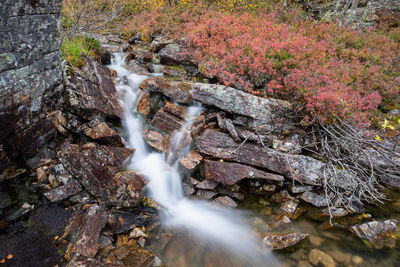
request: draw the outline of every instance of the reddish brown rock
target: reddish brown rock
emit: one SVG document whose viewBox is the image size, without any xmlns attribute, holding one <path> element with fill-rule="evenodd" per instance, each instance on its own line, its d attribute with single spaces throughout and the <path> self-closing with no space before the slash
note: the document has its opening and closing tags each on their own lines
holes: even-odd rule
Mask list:
<svg viewBox="0 0 400 267">
<path fill-rule="evenodd" d="M 82 191 L 82 187 L 80 183 L 76 180 L 72 179 L 63 185 L 53 189 L 48 192 L 44 194 L 51 202 L 55 202 L 66 199 L 67 198 L 76 194 L 77 194 Z"/>
<path fill-rule="evenodd" d="M 114 183 L 119 186 L 118 191 L 120 193 L 113 198 L 117 197 L 119 203 L 124 206 L 128 207 L 136 205 L 142 192 L 143 188 L 147 185 L 148 181 L 142 176 L 133 171 L 127 171 L 123 172 L 118 172 L 113 178 Z"/>
<path fill-rule="evenodd" d="M 190 91 L 192 88 L 192 84 L 188 82 L 181 82 L 171 81 L 164 78 L 158 77 L 153 78 L 149 78 L 139 85 L 140 88 L 144 90 L 148 90 L 151 92 L 155 92 L 160 93 L 174 100 L 179 103 L 184 104 L 192 104 L 192 97 Z"/>
<path fill-rule="evenodd" d="M 274 249 L 281 249 L 292 246 L 296 244 L 302 240 L 308 237 L 308 234 L 291 233 L 283 234 L 268 233 L 261 236 L 263 238 L 263 242 L 267 248 Z"/>
<path fill-rule="evenodd" d="M 120 135 L 115 131 L 108 126 L 106 122 L 102 122 L 90 128 L 86 128 L 84 131 L 84 134 L 93 139 L 108 145 L 113 146 L 125 147 L 125 145 Z"/>
<path fill-rule="evenodd" d="M 149 92 L 146 92 L 142 97 L 139 102 L 137 107 L 138 111 L 139 112 L 145 116 L 146 116 L 151 112 L 150 101 L 151 101 L 150 94 Z"/>
<path fill-rule="evenodd" d="M 165 132 L 170 133 L 176 130 L 180 130 L 184 124 L 184 119 L 183 121 L 186 111 L 187 110 L 183 107 L 178 106 L 169 102 L 167 102 L 165 106 L 159 110 L 151 122 L 152 125 Z"/>
<path fill-rule="evenodd" d="M 93 143 L 87 143 L 83 145 L 67 144 L 63 145 L 62 149 L 58 153 L 58 157 L 64 166 L 74 177 L 78 178 L 81 183 L 89 193 L 105 202 L 116 202 L 120 195 L 120 184 L 113 179 L 118 170 L 122 164 L 134 151 L 133 149 L 118 147 L 111 147 L 103 146 Z"/>
<path fill-rule="evenodd" d="M 272 181 L 283 181 L 284 177 L 277 175 L 258 170 L 252 167 L 241 164 L 235 163 L 214 161 L 208 160 L 204 160 L 204 178 L 216 181 L 226 185 L 232 185 L 246 178 L 251 178 L 264 179 Z"/>
<path fill-rule="evenodd" d="M 101 231 L 105 226 L 107 221 L 108 215 L 104 208 L 97 205 L 95 205 L 88 208 L 84 215 L 82 224 L 80 228 L 78 237 L 74 245 L 74 251 L 79 254 L 88 257 L 94 257 L 97 253 L 99 246 L 99 240 Z"/>
<path fill-rule="evenodd" d="M 200 154 L 192 150 L 184 157 L 179 161 L 180 165 L 184 168 L 189 171 L 194 171 L 194 170 L 202 160 L 203 158 Z"/>
</svg>

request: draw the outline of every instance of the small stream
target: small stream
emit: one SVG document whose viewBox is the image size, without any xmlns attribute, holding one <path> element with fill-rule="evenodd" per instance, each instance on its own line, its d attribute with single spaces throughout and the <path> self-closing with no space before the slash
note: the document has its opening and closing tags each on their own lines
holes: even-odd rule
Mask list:
<svg viewBox="0 0 400 267">
<path fill-rule="evenodd" d="M 163 225 L 170 228 L 184 229 L 197 241 L 199 246 L 218 248 L 224 255 L 229 255 L 236 260 L 232 261 L 228 257 L 226 262 L 223 262 L 217 266 L 226 266 L 227 262 L 235 262 L 237 266 L 264 266 L 267 261 L 269 266 L 276 266 L 277 262 L 272 255 L 256 238 L 251 229 L 250 225 L 240 213 L 241 212 L 216 207 L 204 201 L 190 199 L 184 196 L 181 179 L 177 169 L 177 155 L 183 156 L 189 151 L 188 147 L 182 147 L 182 141 L 185 135 L 190 134 L 189 130 L 193 119 L 199 115 L 202 109 L 199 105 L 187 107 L 187 115 L 185 123 L 181 130 L 173 136 L 169 153 L 165 156 L 161 153 L 150 152 L 146 146 L 142 134 L 142 124 L 140 116 L 137 111 L 137 104 L 140 93 L 139 84 L 147 78 L 147 76 L 133 74 L 123 67 L 125 53 L 115 53 L 109 68 L 117 72 L 116 86 L 125 110 L 124 120 L 122 124 L 129 147 L 134 147 L 136 151 L 132 159 L 128 164 L 128 168 L 141 174 L 149 180 L 148 186 L 151 196 L 162 208 L 161 216 Z M 192 267 L 203 264 L 192 262 Z M 223 259 L 222 254 L 219 258 Z"/>
</svg>

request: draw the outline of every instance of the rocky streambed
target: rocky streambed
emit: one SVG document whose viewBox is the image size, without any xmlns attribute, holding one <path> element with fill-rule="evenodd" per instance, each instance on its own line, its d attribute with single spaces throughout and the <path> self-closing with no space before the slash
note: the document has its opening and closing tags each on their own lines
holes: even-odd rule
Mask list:
<svg viewBox="0 0 400 267">
<path fill-rule="evenodd" d="M 143 175 L 128 168 L 126 164 L 137 152 L 134 148 L 126 148 L 129 142 L 126 127 L 120 124 L 124 111 L 114 84 L 118 74 L 104 66 L 111 63 L 112 53 L 122 49 L 126 55 L 124 67 L 132 73 L 144 76 L 137 98 L 137 116 L 143 124 L 142 133 L 147 146 L 150 150 L 172 156 L 182 177 L 184 194 L 190 198 L 203 200 L 225 209 L 248 210 L 242 216 L 250 223 L 260 241 L 286 266 L 396 266 L 400 260 L 399 228 L 400 196 L 396 188 L 389 192 L 389 200 L 379 205 L 364 205 L 356 200 L 345 206 L 332 192 L 325 190 L 323 186 L 326 179 L 337 189 L 352 191 L 355 186 L 351 176 L 344 170 L 337 169 L 339 180 L 323 174 L 327 163 L 303 149 L 312 143 L 311 137 L 292 120 L 292 104 L 287 101 L 251 95 L 233 88 L 214 84 L 211 77 L 203 78 L 192 58 L 181 51 L 181 45 L 159 37 L 150 44 L 141 43 L 140 36 L 133 37 L 128 44 L 118 38 L 98 36 L 104 44 L 105 50 L 98 62 L 88 58 L 81 71 L 66 67 L 64 73 L 64 101 L 52 117 L 58 135 L 34 157 L 22 164 L 9 167 L 0 178 L 0 262 L 10 266 L 150 266 L 240 266 L 234 255 L 219 250 L 218 246 L 202 241 L 183 229 L 162 225 L 159 216 L 162 206 L 149 197 L 148 180 Z M 193 120 L 190 129 L 177 147 L 172 144 L 175 136 L 184 126 L 188 107 L 194 103 L 200 103 L 204 110 Z M 399 187 L 398 176 L 387 183 Z M 190 151 L 181 150 L 192 142 Z M 270 262 L 265 262 L 260 266 L 269 266 Z"/>
</svg>

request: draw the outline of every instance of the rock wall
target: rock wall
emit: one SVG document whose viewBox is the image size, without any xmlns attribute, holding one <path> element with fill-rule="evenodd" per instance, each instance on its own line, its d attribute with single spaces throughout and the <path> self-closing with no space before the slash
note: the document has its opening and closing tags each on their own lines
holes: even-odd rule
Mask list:
<svg viewBox="0 0 400 267">
<path fill-rule="evenodd" d="M 60 49 L 61 42 L 60 33 L 61 0 L 0 0 L 0 135 L 0 171 L 8 165 L 11 158 L 31 156 L 52 137 L 55 131 L 51 121 L 47 115 L 54 110 L 59 101 L 62 87 L 61 83 L 62 77 L 62 59 Z"/>
</svg>

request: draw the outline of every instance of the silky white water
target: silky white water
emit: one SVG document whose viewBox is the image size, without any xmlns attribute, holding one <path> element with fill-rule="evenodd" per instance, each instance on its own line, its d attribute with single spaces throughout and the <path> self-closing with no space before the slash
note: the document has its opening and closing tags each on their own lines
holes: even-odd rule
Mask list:
<svg viewBox="0 0 400 267">
<path fill-rule="evenodd" d="M 193 119 L 199 115 L 202 109 L 198 106 L 188 107 L 186 121 L 180 132 L 173 137 L 170 152 L 166 157 L 161 153 L 149 152 L 143 137 L 140 116 L 137 112 L 137 106 L 141 91 L 137 86 L 149 76 L 133 74 L 124 67 L 124 53 L 115 53 L 109 68 L 117 72 L 116 87 L 125 111 L 122 125 L 125 132 L 124 134 L 128 146 L 136 149 L 135 153 L 128 165 L 128 168 L 142 174 L 149 182 L 147 186 L 153 199 L 162 207 L 162 223 L 166 226 L 183 228 L 189 231 L 203 244 L 209 244 L 216 247 L 220 250 L 225 250 L 236 257 L 244 266 L 274 266 L 278 264 L 271 254 L 256 239 L 248 224 L 239 212 L 214 206 L 204 201 L 191 200 L 184 196 L 181 179 L 177 170 L 177 164 L 173 154 L 178 152 L 180 144 L 185 133 L 190 130 Z M 181 151 L 181 157 L 190 150 L 190 145 Z"/>
</svg>

